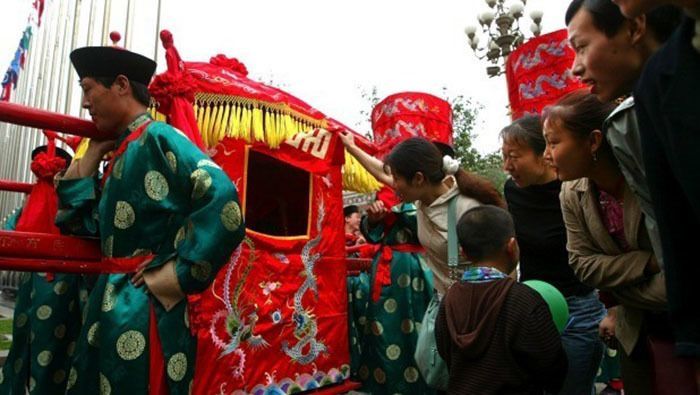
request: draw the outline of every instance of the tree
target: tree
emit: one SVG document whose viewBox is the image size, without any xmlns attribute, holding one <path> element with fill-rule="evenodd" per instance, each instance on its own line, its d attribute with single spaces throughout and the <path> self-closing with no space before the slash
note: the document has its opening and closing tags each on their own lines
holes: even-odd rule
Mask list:
<svg viewBox="0 0 700 395">
<path fill-rule="evenodd" d="M 483 108 L 482 104 L 473 102 L 471 98 L 461 95 L 446 99 L 452 105 L 453 117 L 454 148 L 457 157 L 461 159 L 462 167 L 486 178 L 495 185 L 498 191 L 502 193 L 504 184 L 507 177 L 502 169 L 503 163 L 501 154 L 497 151 L 485 154 L 482 154 L 473 147 L 473 140 L 476 136 L 474 130 L 477 117 L 477 112 Z M 445 88 L 443 88 L 443 97 L 448 97 Z"/>
</svg>

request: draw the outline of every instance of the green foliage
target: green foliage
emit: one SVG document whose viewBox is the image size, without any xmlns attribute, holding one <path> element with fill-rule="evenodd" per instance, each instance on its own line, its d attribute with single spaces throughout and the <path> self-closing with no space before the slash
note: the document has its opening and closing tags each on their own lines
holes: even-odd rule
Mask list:
<svg viewBox="0 0 700 395">
<path fill-rule="evenodd" d="M 474 102 L 471 98 L 459 95 L 449 99 L 445 88 L 443 88 L 443 96 L 451 104 L 453 113 L 454 148 L 457 155 L 461 160 L 463 168 L 480 175 L 486 178 L 494 184 L 498 191 L 502 193 L 504 184 L 507 178 L 506 174 L 502 170 L 503 163 L 501 153 L 497 151 L 486 154 L 482 154 L 473 147 L 473 140 L 477 137 L 474 131 L 476 124 L 477 114 L 483 107 L 480 103 Z"/>
<path fill-rule="evenodd" d="M 9 350 L 11 345 L 12 341 L 7 339 L 7 336 L 12 335 L 12 329 L 13 319 L 0 319 L 0 350 Z"/>
</svg>

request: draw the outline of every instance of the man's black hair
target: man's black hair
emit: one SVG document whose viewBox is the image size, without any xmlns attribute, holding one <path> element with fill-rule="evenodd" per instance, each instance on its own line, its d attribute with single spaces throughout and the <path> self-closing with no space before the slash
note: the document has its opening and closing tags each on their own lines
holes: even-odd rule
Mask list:
<svg viewBox="0 0 700 395">
<path fill-rule="evenodd" d="M 350 205 L 345 207 L 344 208 L 343 210 L 345 218 L 346 217 L 348 217 L 355 213 L 359 213 L 359 208 L 355 205 Z"/>
<path fill-rule="evenodd" d="M 488 205 L 483 205 L 469 210 L 462 215 L 457 224 L 457 234 L 460 245 L 467 256 L 476 263 L 483 261 L 494 256 L 500 252 L 511 238 L 515 236 L 514 222 L 509 212 L 496 206 Z"/>
<path fill-rule="evenodd" d="M 610 0 L 573 0 L 566 11 L 565 20 L 567 27 L 581 8 L 585 8 L 592 16 L 593 22 L 597 29 L 604 32 L 609 38 L 618 33 L 623 24 L 626 19 L 618 7 Z M 678 7 L 667 5 L 656 8 L 645 15 L 647 27 L 654 35 L 657 40 L 662 43 L 665 42 L 679 25 L 682 19 L 682 11 Z"/>
<path fill-rule="evenodd" d="M 129 80 L 133 96 L 137 101 L 145 106 L 149 106 L 151 97 L 149 92 L 147 86 L 139 82 Z M 116 81 L 116 77 L 113 78 L 109 77 L 95 77 L 94 80 L 108 89 Z"/>
</svg>

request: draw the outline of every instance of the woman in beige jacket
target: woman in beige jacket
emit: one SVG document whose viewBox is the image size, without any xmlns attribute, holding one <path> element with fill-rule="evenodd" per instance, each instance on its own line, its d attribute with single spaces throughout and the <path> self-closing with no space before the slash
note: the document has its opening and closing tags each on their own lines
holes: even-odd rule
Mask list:
<svg viewBox="0 0 700 395">
<path fill-rule="evenodd" d="M 560 197 L 567 233 L 570 264 L 581 281 L 604 292 L 612 297 L 608 304 L 616 305 L 617 315 L 615 335 L 623 349 L 621 363 L 626 393 L 649 393 L 651 388 L 651 372 L 649 356 L 646 346 L 646 335 L 667 335 L 666 298 L 663 274 L 655 258 L 637 199 L 629 189 L 601 130 L 604 121 L 614 108 L 615 104 L 602 104 L 591 94 L 579 91 L 566 96 L 544 111 L 544 133 L 547 144 L 546 155 L 552 162 L 560 180 L 564 181 Z"/>
<path fill-rule="evenodd" d="M 468 262 L 461 255 L 457 273 L 451 277 L 447 262 L 448 251 L 447 238 L 448 203 L 456 197 L 456 221 L 468 210 L 482 204 L 491 204 L 505 208 L 505 203 L 494 187 L 486 180 L 467 172 L 459 167 L 459 162 L 448 155 L 444 155 L 438 146 L 424 138 L 410 138 L 396 145 L 384 162 L 368 154 L 354 144 L 352 133 L 341 133 L 341 138 L 347 149 L 375 178 L 387 185 L 391 185 L 402 201 L 415 203 L 417 208 L 418 239 L 425 250 L 426 264 L 432 270 L 435 289 L 440 297 L 444 295 L 451 284 L 460 278 Z"/>
</svg>

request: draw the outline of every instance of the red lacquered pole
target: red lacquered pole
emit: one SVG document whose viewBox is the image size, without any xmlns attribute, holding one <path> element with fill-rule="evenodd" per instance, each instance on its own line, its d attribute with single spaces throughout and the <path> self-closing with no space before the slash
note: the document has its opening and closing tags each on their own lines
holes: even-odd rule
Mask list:
<svg viewBox="0 0 700 395">
<path fill-rule="evenodd" d="M 101 136 L 94 124 L 90 121 L 67 115 L 34 108 L 12 103 L 0 101 L 0 122 L 5 122 L 44 130 L 45 129 L 75 135 L 92 138 Z"/>
<path fill-rule="evenodd" d="M 6 180 L 0 180 L 0 190 L 4 191 L 19 192 L 29 194 L 34 186 L 33 184 L 17 182 Z"/>
</svg>

